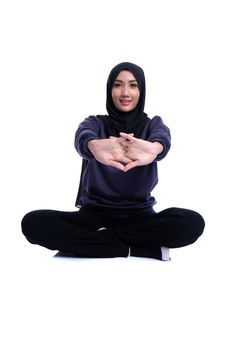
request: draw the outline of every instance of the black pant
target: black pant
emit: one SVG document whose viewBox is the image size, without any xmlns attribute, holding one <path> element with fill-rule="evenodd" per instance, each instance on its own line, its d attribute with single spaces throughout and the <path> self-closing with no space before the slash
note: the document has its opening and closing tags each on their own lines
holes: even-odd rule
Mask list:
<svg viewBox="0 0 234 350">
<path fill-rule="evenodd" d="M 194 211 L 186 209 L 176 208 L 171 208 L 155 213 L 152 209 L 145 211 L 130 211 L 96 207 L 82 207 L 79 211 L 73 212 L 66 212 L 51 210 L 41 210 L 33 211 L 25 215 L 22 221 L 22 230 L 29 242 L 41 245 L 52 250 L 57 250 L 66 253 L 71 253 L 77 256 L 84 257 L 127 257 L 129 253 L 129 247 L 131 247 L 131 255 L 140 256 L 146 256 L 160 259 L 161 246 L 165 246 L 169 248 L 175 248 L 185 246 L 194 243 L 203 232 L 205 224 L 201 215 Z M 103 226 L 107 229 L 97 230 Z"/>
</svg>

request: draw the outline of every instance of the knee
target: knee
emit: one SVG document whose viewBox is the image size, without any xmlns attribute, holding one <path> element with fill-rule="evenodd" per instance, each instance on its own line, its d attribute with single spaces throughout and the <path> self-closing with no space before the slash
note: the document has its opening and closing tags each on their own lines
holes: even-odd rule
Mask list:
<svg viewBox="0 0 234 350">
<path fill-rule="evenodd" d="M 200 213 L 190 210 L 189 219 L 190 224 L 190 228 L 193 234 L 197 236 L 198 238 L 203 232 L 205 227 L 205 223 L 204 219 Z"/>
<path fill-rule="evenodd" d="M 38 219 L 38 211 L 33 211 L 28 213 L 22 218 L 21 225 L 22 232 L 28 240 L 32 243 L 34 242 L 35 234 L 36 234 L 36 230 Z"/>
<path fill-rule="evenodd" d="M 191 238 L 191 240 L 196 240 L 203 232 L 205 227 L 205 223 L 204 219 L 201 214 L 193 210 L 188 209 L 176 208 L 169 208 L 170 212 L 173 216 L 175 220 L 175 223 L 179 224 L 178 225 L 178 230 L 183 237 Z"/>
<path fill-rule="evenodd" d="M 27 213 L 23 218 L 21 222 L 21 227 L 24 234 L 26 230 L 27 231 L 30 226 L 31 228 L 31 226 L 34 221 L 34 211 Z"/>
<path fill-rule="evenodd" d="M 184 215 L 184 219 L 183 217 L 182 224 L 183 228 L 181 230 L 182 235 L 184 239 L 184 245 L 190 244 L 195 242 L 202 234 L 204 230 L 205 226 L 205 222 L 203 217 L 202 216 L 202 215 L 195 211 L 191 210 L 185 210 Z"/>
</svg>

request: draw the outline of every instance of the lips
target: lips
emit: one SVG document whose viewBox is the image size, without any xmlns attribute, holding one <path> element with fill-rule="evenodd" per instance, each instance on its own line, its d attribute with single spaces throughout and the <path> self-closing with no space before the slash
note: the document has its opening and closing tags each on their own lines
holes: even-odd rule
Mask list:
<svg viewBox="0 0 234 350">
<path fill-rule="evenodd" d="M 122 100 L 121 98 L 120 103 L 123 105 L 128 105 L 132 102 L 129 100 Z"/>
</svg>

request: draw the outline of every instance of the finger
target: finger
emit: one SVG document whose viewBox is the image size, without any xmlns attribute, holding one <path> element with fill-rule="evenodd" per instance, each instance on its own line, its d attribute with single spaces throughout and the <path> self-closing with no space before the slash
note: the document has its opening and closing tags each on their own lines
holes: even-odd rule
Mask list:
<svg viewBox="0 0 234 350">
<path fill-rule="evenodd" d="M 134 137 L 132 135 L 127 133 L 121 132 L 120 131 L 120 136 L 126 138 L 127 138 L 130 137 L 128 138 Z"/>
<path fill-rule="evenodd" d="M 124 139 L 125 138 L 111 136 L 110 135 L 109 139 L 116 144 L 121 144 L 121 143 Z"/>
<path fill-rule="evenodd" d="M 121 136 L 119 137 L 118 138 L 119 143 L 123 143 L 121 142 L 126 141 L 126 137 Z"/>
<path fill-rule="evenodd" d="M 127 156 L 123 155 L 118 155 L 111 157 L 110 161 L 111 160 L 112 161 L 126 163 L 124 164 L 128 163 L 127 164 L 133 161 L 132 159 Z"/>
<path fill-rule="evenodd" d="M 134 161 L 132 161 L 132 162 L 126 165 L 124 170 L 125 172 L 129 171 L 129 170 L 134 168 L 135 167 L 139 166 L 140 164 L 138 160 Z"/>
<path fill-rule="evenodd" d="M 121 132 L 118 134 L 122 135 L 120 134 L 124 134 L 126 138 L 126 135 L 133 136 L 134 136 L 134 133 L 127 133 Z"/>
<path fill-rule="evenodd" d="M 126 139 L 130 141 L 134 141 L 135 139 L 136 138 L 131 135 L 133 134 L 129 134 L 121 132 L 120 131 L 120 135 Z"/>
<path fill-rule="evenodd" d="M 133 162 L 132 159 L 128 158 L 129 157 L 122 156 L 121 159 L 118 160 L 124 163 L 128 163 L 126 164 Z"/>
<path fill-rule="evenodd" d="M 125 138 L 124 141 L 121 142 L 121 145 L 125 147 L 128 147 L 129 145 L 129 141 L 125 141 L 127 140 Z"/>
<path fill-rule="evenodd" d="M 109 166 L 110 165 L 120 170 L 124 171 L 125 170 L 125 166 L 119 162 L 112 160 L 110 160 L 109 162 Z"/>
</svg>

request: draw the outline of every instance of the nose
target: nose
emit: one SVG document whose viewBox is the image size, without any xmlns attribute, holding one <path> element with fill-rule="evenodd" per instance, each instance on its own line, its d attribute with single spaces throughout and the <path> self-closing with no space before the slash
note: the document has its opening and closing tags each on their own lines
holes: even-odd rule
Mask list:
<svg viewBox="0 0 234 350">
<path fill-rule="evenodd" d="M 126 86 L 123 86 L 122 91 L 122 96 L 124 97 L 128 97 L 129 95 L 129 91 L 128 86 L 124 85 Z"/>
</svg>

